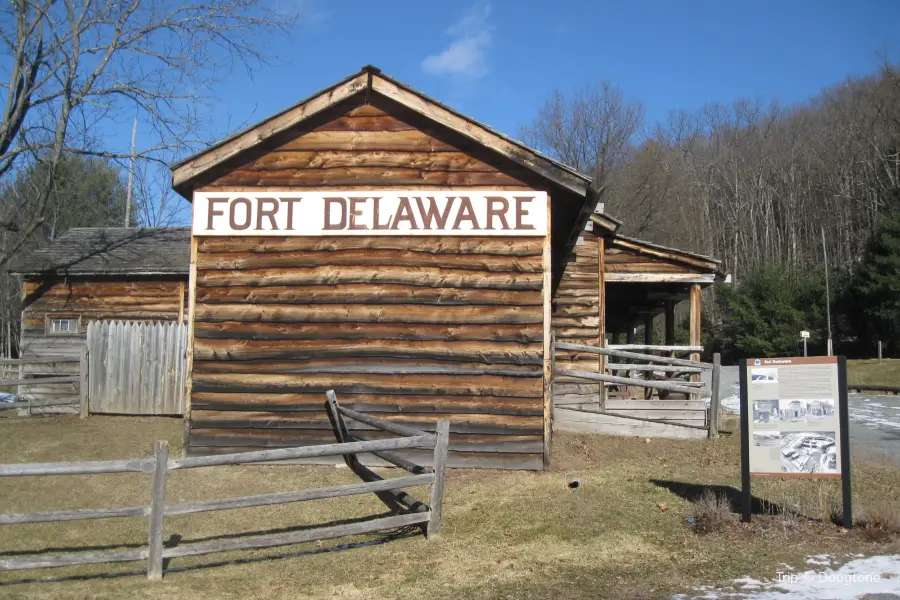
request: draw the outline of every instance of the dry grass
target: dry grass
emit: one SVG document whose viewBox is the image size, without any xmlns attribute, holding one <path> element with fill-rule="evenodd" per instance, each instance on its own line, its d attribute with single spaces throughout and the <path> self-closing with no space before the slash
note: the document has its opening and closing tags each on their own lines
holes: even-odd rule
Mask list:
<svg viewBox="0 0 900 600">
<path fill-rule="evenodd" d="M 859 517 L 855 520 L 857 525 L 862 528 L 865 535 L 874 541 L 891 541 L 900 536 L 900 505 L 893 499 L 889 500 L 881 499 L 864 506 L 859 512 Z"/>
<path fill-rule="evenodd" d="M 162 582 L 147 583 L 138 563 L 0 573 L 0 598 L 130 598 L 275 600 L 293 598 L 489 599 L 494 598 L 656 598 L 741 576 L 772 576 L 782 563 L 802 568 L 808 555 L 882 552 L 886 549 L 857 532 L 847 534 L 821 517 L 829 498 L 839 493 L 837 481 L 754 479 L 754 493 L 762 507 L 750 526 L 733 519 L 727 530 L 698 537 L 686 523 L 707 489 L 733 502 L 739 485 L 739 437 L 696 441 L 557 435 L 554 444 L 553 471 L 543 473 L 453 470 L 448 474 L 444 528 L 439 538 L 429 541 L 419 536 L 391 541 L 381 536 L 173 560 Z M 88 420 L 45 418 L 0 422 L 0 454 L 5 462 L 100 459 L 150 455 L 154 439 L 168 439 L 175 455 L 178 451 L 182 422 L 164 419 L 92 417 Z M 236 534 L 293 528 L 380 513 L 384 508 L 373 495 L 167 518 L 166 535 L 183 543 Z M 149 474 L 0 479 L 0 512 L 12 512 L 142 504 L 148 499 Z M 169 503 L 348 483 L 355 479 L 345 468 L 291 466 L 243 466 L 171 472 L 168 498 Z M 102 547 L 124 548 L 146 544 L 146 519 L 135 518 L 0 527 L 0 552 L 4 557 Z M 854 463 L 854 496 L 863 506 L 900 493 L 900 470 L 891 464 Z M 787 500 L 795 499 L 801 525 L 786 529 L 763 509 Z M 566 485 L 576 477 L 584 481 L 577 490 Z"/>
<path fill-rule="evenodd" d="M 696 532 L 704 534 L 720 532 L 728 528 L 734 522 L 734 515 L 730 501 L 722 495 L 706 489 L 695 503 L 694 508 L 694 525 Z"/>
<path fill-rule="evenodd" d="M 873 360 L 848 360 L 848 382 L 851 384 L 870 384 L 879 385 L 900 386 L 900 360 L 896 359 L 887 359 L 883 361 Z"/>
</svg>

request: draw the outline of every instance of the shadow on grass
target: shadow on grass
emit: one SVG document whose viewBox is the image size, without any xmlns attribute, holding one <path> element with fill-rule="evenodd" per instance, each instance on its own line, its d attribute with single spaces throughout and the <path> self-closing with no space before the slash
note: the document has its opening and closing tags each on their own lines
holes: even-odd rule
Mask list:
<svg viewBox="0 0 900 600">
<path fill-rule="evenodd" d="M 163 574 L 193 571 L 230 565 L 250 564 L 326 553 L 380 545 L 393 541 L 423 535 L 423 527 L 419 525 L 411 525 L 406 527 L 363 535 L 378 536 L 372 539 L 329 547 L 315 548 L 258 557 L 239 558 L 178 567 L 170 567 L 172 558 L 163 559 Z M 324 527 L 364 522 L 396 514 L 388 512 L 377 515 L 310 525 L 272 529 L 262 531 L 220 535 L 186 540 L 179 534 L 171 535 L 164 543 L 164 548 L 173 548 L 182 543 L 191 543 L 238 538 L 261 535 L 296 532 Z M 137 576 L 146 576 L 146 568 L 140 570 L 55 577 L 20 579 L 0 582 L 0 587 L 33 583 L 54 583 L 58 582 L 103 580 Z M 70 548 L 47 548 L 37 551 L 7 552 L 0 554 L 0 558 L 23 555 L 40 556 L 51 552 L 70 551 L 113 550 L 145 547 L 147 544 L 126 544 L 122 545 L 82 547 L 76 549 Z"/>
<path fill-rule="evenodd" d="M 740 513 L 743 505 L 743 499 L 741 491 L 734 487 L 722 485 L 715 485 L 697 484 L 665 480 L 651 479 L 650 482 L 656 486 L 665 488 L 682 498 L 692 503 L 696 503 L 705 493 L 712 493 L 727 500 L 734 512 Z M 784 513 L 784 508 L 779 505 L 751 495 L 751 514 L 758 515 L 774 515 Z"/>
</svg>

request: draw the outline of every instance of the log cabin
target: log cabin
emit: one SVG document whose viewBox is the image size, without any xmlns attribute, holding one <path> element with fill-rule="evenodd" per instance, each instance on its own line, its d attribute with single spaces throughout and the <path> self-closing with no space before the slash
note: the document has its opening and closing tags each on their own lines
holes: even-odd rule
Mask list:
<svg viewBox="0 0 900 600">
<path fill-rule="evenodd" d="M 9 270 L 22 276 L 22 312 L 19 357 L 25 359 L 67 358 L 78 359 L 85 342 L 87 324 L 93 321 L 180 321 L 186 319 L 187 276 L 189 264 L 190 228 L 74 228 L 66 232 L 44 247 L 16 258 L 9 264 Z M 75 384 L 67 386 L 22 386 L 19 395 L 38 404 L 78 399 Z M 20 379 L 78 374 L 78 364 L 45 363 L 21 366 Z M 48 409 L 44 412 L 73 412 L 76 408 Z"/>
<path fill-rule="evenodd" d="M 369 66 L 314 96 L 173 166 L 173 188 L 193 204 L 190 281 L 190 388 L 187 411 L 190 453 L 226 452 L 259 447 L 321 443 L 334 439 L 322 402 L 325 390 L 335 389 L 340 401 L 352 408 L 429 429 L 439 417 L 451 420 L 450 466 L 544 469 L 550 459 L 549 336 L 552 289 L 561 279 L 565 261 L 598 201 L 590 178 L 452 110 Z"/>
<path fill-rule="evenodd" d="M 552 428 L 549 355 L 551 326 L 560 340 L 606 345 L 606 336 L 660 312 L 669 316 L 674 303 L 690 298 L 699 341 L 700 288 L 723 279 L 718 261 L 619 235 L 620 221 L 596 210 L 599 194 L 588 177 L 457 112 L 367 66 L 361 72 L 173 166 L 173 188 L 193 204 L 192 229 L 171 231 L 168 267 L 115 259 L 130 243 L 91 250 L 79 261 L 61 249 L 65 235 L 49 247 L 45 263 L 13 265 L 24 276 L 26 297 L 43 288 L 59 291 L 44 301 L 27 301 L 22 321 L 48 346 L 47 314 L 68 318 L 152 318 L 140 281 L 158 287 L 153 295 L 159 319 L 188 318 L 188 372 L 184 446 L 193 455 L 327 443 L 334 439 L 324 407 L 324 391 L 334 388 L 343 406 L 428 430 L 442 417 L 451 420 L 450 466 L 539 470 L 549 465 Z M 557 358 L 596 371 L 604 368 L 596 358 L 562 355 Z M 599 386 L 556 387 L 555 394 L 601 395 Z M 99 262 L 116 266 L 78 270 L 69 263 Z M 114 312 L 102 313 L 88 301 L 102 300 Z M 360 438 L 379 434 L 357 423 Z M 108 229 L 111 238 L 127 234 Z M 428 455 L 412 457 L 427 464 Z"/>
</svg>

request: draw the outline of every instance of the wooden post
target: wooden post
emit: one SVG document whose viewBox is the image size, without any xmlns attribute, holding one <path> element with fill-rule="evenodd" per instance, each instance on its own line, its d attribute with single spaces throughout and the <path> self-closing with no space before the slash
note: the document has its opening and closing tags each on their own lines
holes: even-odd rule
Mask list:
<svg viewBox="0 0 900 600">
<path fill-rule="evenodd" d="M 547 233 L 544 240 L 542 260 L 543 272 L 543 376 L 544 381 L 543 424 L 543 469 L 548 469 L 550 465 L 552 444 L 552 400 L 550 388 L 551 371 L 550 356 L 551 334 L 552 268 L 551 235 L 551 200 L 548 194 L 547 201 Z"/>
<path fill-rule="evenodd" d="M 148 560 L 147 575 L 149 580 L 160 580 L 162 576 L 162 554 L 163 546 L 166 478 L 168 467 L 168 441 L 156 441 L 154 451 L 154 465 L 151 496 L 149 523 Z"/>
<path fill-rule="evenodd" d="M 178 289 L 178 294 L 179 298 L 178 302 L 179 306 L 178 323 L 184 323 L 184 318 L 185 300 L 184 298 L 185 286 L 183 281 L 179 282 Z"/>
<path fill-rule="evenodd" d="M 690 289 L 690 320 L 689 324 L 690 334 L 690 338 L 689 345 L 696 346 L 702 345 L 701 337 L 702 295 L 702 291 L 699 284 L 693 283 Z M 692 353 L 690 356 L 691 360 L 700 361 L 700 353 Z M 692 375 L 689 380 L 697 382 L 700 379 L 698 375 Z M 699 395 L 692 395 L 692 399 L 699 399 Z"/>
<path fill-rule="evenodd" d="M 430 505 L 431 515 L 427 525 L 426 536 L 431 537 L 440 531 L 442 519 L 442 506 L 447 456 L 449 445 L 449 419 L 440 419 L 437 423 L 437 439 L 434 451 L 433 462 L 434 483 L 431 490 Z"/>
<path fill-rule="evenodd" d="M 620 333 L 618 330 L 614 330 L 611 335 L 611 345 L 615 346 L 620 343 Z M 610 375 L 616 375 L 616 371 L 610 370 Z"/>
<path fill-rule="evenodd" d="M 649 314 L 644 316 L 644 344 L 648 346 L 653 345 L 653 315 Z"/>
<path fill-rule="evenodd" d="M 664 310 L 665 335 L 664 344 L 668 346 L 672 346 L 675 345 L 675 312 L 674 314 L 675 303 L 670 300 L 665 301 Z"/>
<path fill-rule="evenodd" d="M 626 345 L 635 345 L 635 325 L 633 322 L 629 322 L 627 326 L 626 335 Z M 626 369 L 625 373 L 625 377 L 632 378 L 632 371 Z M 635 362 L 630 359 L 625 359 L 621 362 L 628 364 Z M 636 396 L 636 394 L 629 394 L 628 398 L 629 397 Z"/>
<path fill-rule="evenodd" d="M 606 346 L 606 308 L 605 285 L 605 236 L 598 236 L 598 344 L 601 348 Z M 599 384 L 599 404 L 601 412 L 606 410 L 607 392 L 606 386 L 602 383 Z M 598 372 L 603 374 L 606 370 L 607 359 L 605 355 L 598 355 Z"/>
<path fill-rule="evenodd" d="M 198 240 L 193 234 L 191 238 L 190 261 L 189 270 L 187 343 L 185 369 L 184 419 L 189 433 L 191 412 L 192 378 L 193 364 L 194 332 L 196 294 Z M 190 436 L 188 434 L 183 441 L 184 445 L 183 451 L 186 456 L 189 451 Z"/>
<path fill-rule="evenodd" d="M 713 354 L 713 367 L 711 375 L 711 392 L 709 414 L 709 438 L 718 438 L 718 420 L 720 405 L 720 384 L 721 356 L 718 352 Z"/>
<path fill-rule="evenodd" d="M 86 345 L 81 348 L 79 368 L 79 392 L 80 414 L 81 419 L 87 418 L 89 411 L 88 378 L 88 360 L 89 358 L 87 346 Z"/>
<path fill-rule="evenodd" d="M 550 335 L 551 339 L 550 348 L 550 366 L 549 389 L 549 393 L 551 397 L 551 410 L 553 410 L 553 404 L 552 400 L 556 367 L 556 358 L 555 353 L 556 339 L 555 330 L 551 330 Z"/>
</svg>

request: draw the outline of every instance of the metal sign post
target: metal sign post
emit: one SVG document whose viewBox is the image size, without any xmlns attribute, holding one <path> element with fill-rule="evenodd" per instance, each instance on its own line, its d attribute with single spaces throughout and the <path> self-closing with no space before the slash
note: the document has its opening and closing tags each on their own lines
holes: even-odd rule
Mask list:
<svg viewBox="0 0 900 600">
<path fill-rule="evenodd" d="M 849 530 L 852 526 L 851 464 L 848 419 L 846 357 L 745 359 L 741 361 L 740 372 L 742 520 L 750 523 L 752 511 L 751 475 L 766 476 L 841 478 L 844 526 Z"/>
<path fill-rule="evenodd" d="M 803 356 L 806 357 L 808 356 L 807 347 L 807 343 L 810 336 L 810 331 L 801 331 L 801 338 L 803 342 Z"/>
</svg>

